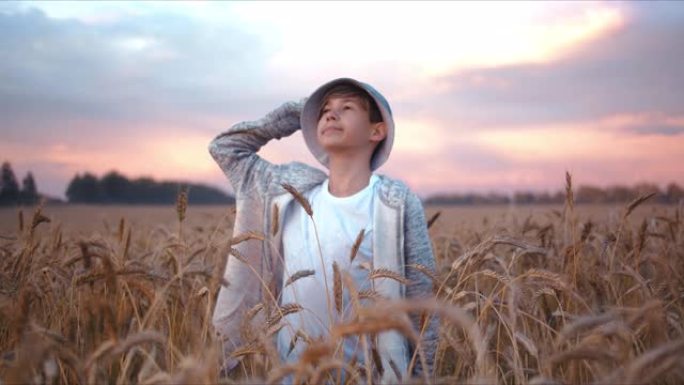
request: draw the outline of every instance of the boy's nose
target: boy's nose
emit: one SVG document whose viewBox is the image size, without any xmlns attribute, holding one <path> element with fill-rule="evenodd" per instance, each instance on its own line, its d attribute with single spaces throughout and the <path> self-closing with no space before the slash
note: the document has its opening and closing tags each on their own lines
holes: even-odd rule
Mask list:
<svg viewBox="0 0 684 385">
<path fill-rule="evenodd" d="M 331 110 L 326 113 L 326 120 L 337 120 L 338 118 L 337 112 L 333 110 Z"/>
</svg>

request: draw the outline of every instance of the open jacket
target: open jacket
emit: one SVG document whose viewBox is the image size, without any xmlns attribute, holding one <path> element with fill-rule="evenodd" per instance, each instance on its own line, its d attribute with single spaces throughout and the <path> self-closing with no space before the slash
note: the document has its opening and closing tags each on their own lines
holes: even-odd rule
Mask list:
<svg viewBox="0 0 684 385">
<path fill-rule="evenodd" d="M 281 228 L 272 234 L 273 221 L 283 217 L 290 206 L 299 204 L 281 185 L 286 182 L 302 193 L 323 182 L 327 177 L 323 171 L 298 162 L 276 166 L 257 155 L 257 151 L 270 140 L 288 136 L 300 128 L 301 102 L 288 102 L 258 120 L 238 123 L 216 137 L 209 145 L 209 151 L 233 186 L 236 200 L 236 213 L 233 234 L 238 235 L 250 231 L 266 234 L 266 241 L 251 240 L 234 245 L 237 251 L 249 266 L 231 255 L 227 261 L 224 278 L 229 284 L 220 288 L 212 322 L 224 341 L 224 353 L 229 353 L 243 343 L 240 339 L 240 329 L 245 312 L 260 302 L 276 302 L 282 286 L 283 270 Z M 375 290 L 386 298 L 419 298 L 432 295 L 432 280 L 409 265 L 418 264 L 434 270 L 434 259 L 421 202 L 403 183 L 379 175 L 379 199 L 374 199 L 373 269 L 386 268 L 404 276 L 411 282 L 405 286 L 391 279 L 376 279 Z M 384 381 L 391 381 L 390 360 L 405 375 L 413 348 L 400 333 L 392 331 L 379 334 L 377 345 L 385 370 Z M 428 366 L 432 368 L 437 338 L 437 323 L 433 318 L 423 334 L 422 341 Z M 420 332 L 419 316 L 411 315 L 415 331 Z M 424 371 L 418 362 L 414 369 L 414 375 Z"/>
</svg>

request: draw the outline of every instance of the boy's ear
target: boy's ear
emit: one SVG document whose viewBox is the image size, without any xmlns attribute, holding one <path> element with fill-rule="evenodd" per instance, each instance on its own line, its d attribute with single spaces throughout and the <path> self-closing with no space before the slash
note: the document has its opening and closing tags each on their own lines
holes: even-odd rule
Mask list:
<svg viewBox="0 0 684 385">
<path fill-rule="evenodd" d="M 374 142 L 379 142 L 386 138 L 387 132 L 387 127 L 385 122 L 378 122 L 380 123 L 376 123 L 372 124 L 371 129 L 371 133 L 370 140 Z"/>
</svg>

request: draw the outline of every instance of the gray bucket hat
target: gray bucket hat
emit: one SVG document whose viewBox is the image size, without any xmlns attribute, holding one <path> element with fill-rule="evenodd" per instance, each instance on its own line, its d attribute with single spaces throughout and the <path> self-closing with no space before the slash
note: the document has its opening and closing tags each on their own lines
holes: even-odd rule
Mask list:
<svg viewBox="0 0 684 385">
<path fill-rule="evenodd" d="M 388 102 L 377 90 L 368 84 L 349 78 L 339 78 L 324 84 L 314 91 L 305 103 L 302 111 L 300 120 L 302 132 L 306 143 L 309 149 L 316 159 L 327 168 L 329 160 L 328 156 L 326 152 L 319 143 L 317 137 L 317 129 L 319 113 L 323 101 L 322 99 L 328 90 L 335 86 L 342 84 L 350 84 L 358 87 L 366 91 L 376 103 L 387 127 L 387 133 L 386 137 L 377 147 L 371 160 L 371 170 L 375 170 L 385 163 L 389 156 L 392 147 L 394 136 L 394 124 L 391 110 Z"/>
</svg>

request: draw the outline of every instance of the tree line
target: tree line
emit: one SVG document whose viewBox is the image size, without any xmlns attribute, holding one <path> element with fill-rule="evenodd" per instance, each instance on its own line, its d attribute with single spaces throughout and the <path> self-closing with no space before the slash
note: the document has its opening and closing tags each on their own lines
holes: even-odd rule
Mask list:
<svg viewBox="0 0 684 385">
<path fill-rule="evenodd" d="M 0 205 L 24 204 L 29 205 L 37 203 L 40 199 L 35 180 L 30 170 L 23 179 L 20 187 L 16 176 L 9 162 L 5 161 L 1 166 L 0 177 Z"/>
<path fill-rule="evenodd" d="M 234 204 L 234 198 L 219 189 L 205 185 L 168 181 L 158 182 L 150 178 L 144 177 L 131 180 L 116 171 L 111 171 L 100 178 L 87 172 L 82 175 L 78 174 L 74 176 L 68 185 L 66 192 L 68 203 L 109 204 L 174 204 L 178 194 L 182 188 L 187 192 L 188 203 L 195 204 Z M 10 163 L 6 161 L 2 165 L 0 183 L 0 206 L 19 205 L 31 205 L 47 198 L 38 192 L 36 182 L 30 170 L 25 176 L 20 187 L 16 176 Z M 60 201 L 50 197 L 47 202 Z"/>
<path fill-rule="evenodd" d="M 116 171 L 111 171 L 99 178 L 90 173 L 78 174 L 73 177 L 67 188 L 66 195 L 69 203 L 108 204 L 173 204 L 181 188 L 187 189 L 189 204 L 234 204 L 234 198 L 219 189 L 210 186 L 169 181 L 158 182 L 149 177 L 144 177 L 131 180 Z M 581 185 L 573 191 L 575 203 L 621 203 L 630 201 L 643 194 L 656 193 L 649 201 L 658 203 L 677 204 L 684 201 L 684 189 L 674 182 L 669 184 L 663 189 L 652 183 L 641 183 L 631 187 L 616 185 L 605 188 L 588 185 Z M 563 203 L 565 199 L 565 191 L 558 191 L 554 193 L 542 192 L 520 191 L 509 195 L 497 193 L 480 194 L 474 193 L 445 193 L 432 195 L 425 200 L 425 204 L 449 204 L 464 205 L 487 204 L 526 204 Z M 34 177 L 30 171 L 24 177 L 20 186 L 9 162 L 5 161 L 2 165 L 0 184 L 0 205 L 34 204 L 44 197 L 38 191 Z"/>
<path fill-rule="evenodd" d="M 574 203 L 621 203 L 628 202 L 644 194 L 656 193 L 649 201 L 656 203 L 677 204 L 684 201 L 684 189 L 674 182 L 669 184 L 663 189 L 652 183 L 640 183 L 631 187 L 620 185 L 611 186 L 604 188 L 588 185 L 581 185 L 574 190 Z M 460 205 L 483 204 L 530 204 L 563 203 L 567 197 L 565 191 L 558 191 L 554 193 L 542 192 L 521 191 L 508 195 L 496 193 L 482 194 L 471 193 L 457 194 L 435 194 L 426 199 L 425 204 L 451 204 Z"/>
<path fill-rule="evenodd" d="M 200 184 L 194 184 L 169 181 L 158 182 L 148 177 L 143 177 L 131 180 L 116 171 L 110 171 L 101 178 L 87 172 L 82 175 L 78 174 L 70 181 L 66 191 L 67 200 L 71 203 L 106 204 L 174 204 L 181 189 L 186 189 L 188 196 L 188 204 L 231 204 L 235 202 L 233 197 L 216 188 Z"/>
</svg>

